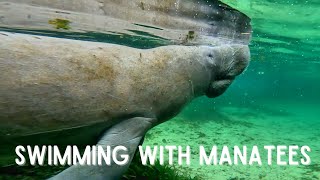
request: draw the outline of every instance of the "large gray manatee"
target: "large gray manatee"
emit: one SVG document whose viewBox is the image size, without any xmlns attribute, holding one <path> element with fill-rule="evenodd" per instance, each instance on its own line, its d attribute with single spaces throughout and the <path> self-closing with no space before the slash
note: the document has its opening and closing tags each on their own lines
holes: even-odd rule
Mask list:
<svg viewBox="0 0 320 180">
<path fill-rule="evenodd" d="M 204 95 L 211 98 L 221 95 L 238 75 L 247 67 L 249 59 L 248 43 L 251 35 L 251 28 L 248 17 L 215 1 L 150 0 L 145 1 L 135 0 L 64 0 L 26 0 L 22 2 L 18 0 L 0 0 L 0 141 L 3 148 L 0 148 L 0 166 L 7 165 L 14 162 L 16 145 L 58 145 L 63 148 L 68 144 L 82 146 L 93 144 L 115 146 L 122 145 L 128 148 L 128 155 L 132 158 L 138 145 L 142 143 L 145 133 L 153 127 L 174 117 L 193 99 Z M 52 22 L 59 20 L 63 22 L 71 22 L 70 29 L 65 27 L 70 34 L 81 31 L 91 31 L 109 34 L 129 34 L 139 38 L 147 36 L 173 43 L 171 45 L 148 49 L 141 49 L 106 43 L 90 42 L 8 32 L 8 31 L 32 33 L 38 30 L 51 33 L 61 31 L 58 26 L 52 26 Z M 117 179 L 125 172 L 129 165 L 119 166 L 114 163 L 112 165 L 94 166 L 72 166 L 52 178 L 57 179 Z"/>
<path fill-rule="evenodd" d="M 111 44 L 62 39 L 57 38 L 0 32 L 1 39 L 5 42 L 0 44 L 0 136 L 7 141 L 17 136 L 31 137 L 36 135 L 46 137 L 44 141 L 51 142 L 63 141 L 73 144 L 81 140 L 86 141 L 86 136 L 95 137 L 102 133 L 97 144 L 102 145 L 125 145 L 129 150 L 128 154 L 132 157 L 137 147 L 147 131 L 153 127 L 177 115 L 183 107 L 195 98 L 201 96 L 216 97 L 222 94 L 232 82 L 248 65 L 249 57 L 248 45 L 236 44 L 213 47 L 205 46 L 167 46 L 144 50 Z M 98 179 L 103 178 L 112 179 L 118 177 L 126 170 L 127 166 L 120 166 L 114 165 L 107 168 L 103 166 L 72 166 L 53 178 L 60 179 L 84 179 L 88 177 Z M 98 124 L 100 128 L 77 131 L 78 134 L 71 134 L 49 138 L 43 134 L 59 134 L 59 132 L 94 126 Z M 55 137 L 60 139 L 54 141 Z M 34 143 L 38 142 L 33 138 Z"/>
</svg>

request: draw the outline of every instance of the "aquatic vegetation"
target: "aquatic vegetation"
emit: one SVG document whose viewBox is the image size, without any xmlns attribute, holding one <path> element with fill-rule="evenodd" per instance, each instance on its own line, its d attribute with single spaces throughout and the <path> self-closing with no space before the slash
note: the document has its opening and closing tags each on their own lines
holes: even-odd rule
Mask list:
<svg viewBox="0 0 320 180">
<path fill-rule="evenodd" d="M 206 134 L 202 132 L 197 132 L 199 136 L 198 138 L 202 138 L 206 137 Z"/>
<path fill-rule="evenodd" d="M 123 175 L 122 179 L 125 180 L 147 178 L 151 180 L 200 180 L 200 178 L 196 177 L 192 177 L 180 169 L 174 166 L 170 166 L 169 164 L 160 165 L 159 161 L 156 161 L 154 165 L 142 165 L 139 153 L 136 153 L 130 166 L 127 172 Z M 0 168 L 0 179 L 12 180 L 19 179 L 28 180 L 41 179 L 45 179 L 50 177 L 64 170 L 67 166 L 51 166 L 47 165 L 41 166 L 35 166 L 27 165 L 23 166 L 14 165 L 5 167 Z"/>
<path fill-rule="evenodd" d="M 171 166 L 167 164 L 161 165 L 160 165 L 159 161 L 156 161 L 154 165 L 142 165 L 139 153 L 136 153 L 136 154 L 128 170 L 125 174 L 122 179 L 124 180 L 139 179 L 144 179 L 146 178 L 152 180 L 200 180 L 200 178 L 196 176 L 197 177 L 192 177 L 174 166 Z"/>
<path fill-rule="evenodd" d="M 71 22 L 69 20 L 56 18 L 57 19 L 49 20 L 48 23 L 52 25 L 57 29 L 61 29 L 68 30 L 72 27 L 69 26 Z"/>
<path fill-rule="evenodd" d="M 320 177 L 320 164 L 311 164 L 307 166 L 305 166 L 306 172 L 303 174 L 306 176 L 311 176 L 315 179 L 319 179 Z"/>
<path fill-rule="evenodd" d="M 66 168 L 66 166 L 51 166 L 47 165 L 43 166 L 35 166 L 27 165 L 23 166 L 14 165 L 7 167 L 1 167 L 0 170 L 0 179 L 12 180 L 21 179 L 26 180 L 43 179 L 48 178 Z"/>
</svg>

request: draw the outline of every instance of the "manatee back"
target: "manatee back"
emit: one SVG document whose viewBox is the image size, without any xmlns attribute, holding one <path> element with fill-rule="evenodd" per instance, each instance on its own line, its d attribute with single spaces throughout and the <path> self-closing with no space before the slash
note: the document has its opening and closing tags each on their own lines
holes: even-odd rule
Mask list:
<svg viewBox="0 0 320 180">
<path fill-rule="evenodd" d="M 126 80 L 121 75 L 123 72 L 121 64 L 125 64 L 122 60 L 128 59 L 125 52 L 133 55 L 134 51 L 129 48 L 99 43 L 87 42 L 18 34 L 5 33 L 7 35 L 0 35 L 3 43 L 0 44 L 0 67 L 1 71 L 0 82 L 0 125 L 1 135 L 27 134 L 73 127 L 88 125 L 99 122 L 115 121 L 111 123 L 117 123 L 115 119 L 137 111 L 126 101 L 118 97 L 119 90 L 117 90 L 117 85 L 126 84 Z"/>
<path fill-rule="evenodd" d="M 45 33 L 46 35 L 63 36 L 67 38 L 72 38 L 68 33 L 73 33 L 77 38 L 90 39 L 96 41 L 102 41 L 110 43 L 124 44 L 130 46 L 145 48 L 153 47 L 161 45 L 205 45 L 216 46 L 228 44 L 249 44 L 251 36 L 251 31 L 250 18 L 240 12 L 217 0 L 205 1 L 207 0 L 189 0 L 185 1 L 175 0 L 129 0 L 70 0 L 66 1 L 62 0 L 24 0 L 22 4 L 20 0 L 1 0 L 0 3 L 2 17 L 1 20 L 1 26 L 13 31 L 17 31 L 27 33 Z M 90 38 L 93 34 L 83 32 L 91 32 L 100 33 L 98 39 L 94 37 Z"/>
</svg>

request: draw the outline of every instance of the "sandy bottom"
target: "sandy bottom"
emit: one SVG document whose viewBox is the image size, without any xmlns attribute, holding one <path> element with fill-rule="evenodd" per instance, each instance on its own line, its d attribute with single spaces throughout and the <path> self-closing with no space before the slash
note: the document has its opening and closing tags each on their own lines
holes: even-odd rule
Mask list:
<svg viewBox="0 0 320 180">
<path fill-rule="evenodd" d="M 176 157 L 174 160 L 174 166 L 194 176 L 198 176 L 204 179 L 227 179 L 231 180 L 240 179 L 279 179 L 283 180 L 288 179 L 320 179 L 320 120 L 318 119 L 320 114 L 315 105 L 310 104 L 303 107 L 289 103 L 281 105 L 279 104 L 275 107 L 274 103 L 270 103 L 263 106 L 263 108 L 239 107 L 230 105 L 217 107 L 214 112 L 192 112 L 192 107 L 177 117 L 154 128 L 147 134 L 144 144 L 152 146 L 158 145 L 172 145 L 191 146 L 191 164 L 179 166 Z M 231 148 L 236 145 L 241 147 L 246 146 L 249 148 L 248 155 L 250 155 L 252 146 L 257 145 L 261 156 L 262 165 L 209 165 L 199 166 L 199 148 L 200 144 L 206 147 L 208 154 L 213 146 L 217 146 L 221 152 L 222 147 L 225 145 Z M 273 165 L 267 165 L 267 152 L 263 148 L 264 145 L 297 145 L 300 147 L 307 144 L 313 151 L 307 154 L 311 156 L 311 164 L 307 166 L 302 165 L 294 166 L 280 166 L 276 165 L 276 155 L 273 156 Z M 301 158 L 302 154 L 297 154 L 297 159 Z M 284 156 L 283 160 L 288 161 L 287 156 Z M 177 156 L 177 151 L 174 155 Z"/>
</svg>

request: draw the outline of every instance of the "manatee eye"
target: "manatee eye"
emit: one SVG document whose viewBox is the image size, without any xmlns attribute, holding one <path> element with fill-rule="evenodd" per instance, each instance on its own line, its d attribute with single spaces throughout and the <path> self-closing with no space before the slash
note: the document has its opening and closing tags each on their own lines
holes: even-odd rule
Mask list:
<svg viewBox="0 0 320 180">
<path fill-rule="evenodd" d="M 210 53 L 209 55 L 208 53 L 208 57 L 212 58 L 213 56 L 214 55 Z"/>
</svg>

